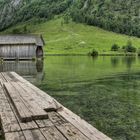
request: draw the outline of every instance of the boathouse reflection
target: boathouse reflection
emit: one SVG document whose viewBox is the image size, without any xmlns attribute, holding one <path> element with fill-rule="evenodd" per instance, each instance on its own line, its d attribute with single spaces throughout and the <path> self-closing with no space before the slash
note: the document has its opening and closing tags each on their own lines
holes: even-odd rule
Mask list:
<svg viewBox="0 0 140 140">
<path fill-rule="evenodd" d="M 37 83 L 42 81 L 44 77 L 44 68 L 43 70 L 44 65 L 43 60 L 38 60 L 36 61 L 5 61 L 1 63 L 0 64 L 0 72 L 4 72 L 13 71 L 17 73 L 29 81 L 33 83 L 34 83 L 38 82 Z"/>
</svg>

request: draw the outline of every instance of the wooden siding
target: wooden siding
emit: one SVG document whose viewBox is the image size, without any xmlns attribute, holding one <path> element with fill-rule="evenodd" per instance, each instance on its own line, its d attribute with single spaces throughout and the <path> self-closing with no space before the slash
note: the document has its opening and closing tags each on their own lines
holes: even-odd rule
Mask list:
<svg viewBox="0 0 140 140">
<path fill-rule="evenodd" d="M 31 44 L 27 45 L 29 44 L 25 45 L 27 44 L 23 45 L 1 45 L 0 48 L 0 57 L 3 58 L 19 58 L 17 59 L 24 58 L 32 58 L 36 57 L 36 47 L 37 49 L 36 45 Z"/>
</svg>

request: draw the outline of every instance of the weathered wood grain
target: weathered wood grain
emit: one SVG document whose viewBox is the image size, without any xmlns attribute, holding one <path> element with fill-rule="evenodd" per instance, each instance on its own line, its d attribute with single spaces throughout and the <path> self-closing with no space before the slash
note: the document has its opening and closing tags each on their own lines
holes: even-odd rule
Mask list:
<svg viewBox="0 0 140 140">
<path fill-rule="evenodd" d="M 52 127 L 49 127 L 41 129 L 41 131 L 47 140 L 67 140 L 66 137 L 63 136 L 61 132 L 60 134 L 60 130 L 59 132 L 54 126 L 50 126 Z"/>
<path fill-rule="evenodd" d="M 6 97 L 4 93 L 4 90 L 1 86 L 0 91 L 0 97 L 2 96 L 4 97 L 0 99 L 0 107 L 1 105 L 0 111 L 1 121 L 3 122 L 1 122 L 4 133 L 8 132 L 12 132 L 16 131 L 25 130 L 37 129 L 38 127 L 38 125 L 33 121 L 24 123 L 22 122 L 21 121 L 17 115 L 15 110 L 10 101 L 8 98 L 9 97 Z M 6 122 L 5 120 L 6 118 Z M 1 114 L 2 113 L 4 114 Z"/>
<path fill-rule="evenodd" d="M 48 115 L 49 115 L 49 119 L 50 119 L 52 123 L 53 121 L 53 124 L 57 125 L 61 125 L 67 123 L 68 123 L 68 121 L 56 112 L 49 112 Z"/>
<path fill-rule="evenodd" d="M 15 108 L 17 113 L 18 114 L 20 119 L 22 120 L 20 121 L 26 122 L 24 121 L 28 122 L 26 121 L 32 121 L 32 114 L 30 110 L 29 111 L 28 107 L 22 98 L 19 94 L 17 90 L 9 83 L 4 83 L 4 86 L 10 99 L 11 99 L 11 101 Z"/>
<path fill-rule="evenodd" d="M 5 133 L 7 132 L 20 131 L 21 129 L 15 116 L 7 100 L 6 101 L 6 97 L 3 90 L 1 84 L 0 86 L 0 96 L 2 96 L 5 98 L 0 98 L 0 108 L 1 106 L 0 115 L 1 121 L 3 132 Z"/>
<path fill-rule="evenodd" d="M 55 112 L 50 112 L 49 114 L 49 118 L 60 132 L 69 140 L 89 140 L 89 138 L 88 138 L 81 133 L 81 131 L 75 127 L 64 118 L 62 116 Z"/>
<path fill-rule="evenodd" d="M 33 92 L 35 92 L 33 93 L 37 95 L 36 96 L 42 100 L 42 108 L 43 108 L 48 111 L 50 110 L 53 111 L 51 110 L 56 110 L 62 107 L 56 102 L 55 101 L 51 96 L 50 96 L 38 88 L 33 85 L 29 82 L 14 72 L 10 72 L 10 74 L 14 76 L 15 78 L 16 76 L 16 78 L 19 82 L 24 83 L 24 87 L 25 85 L 27 89 L 28 88 Z"/>
<path fill-rule="evenodd" d="M 24 136 L 23 132 L 13 132 L 9 133 L 5 133 L 5 140 L 26 140 Z"/>
<path fill-rule="evenodd" d="M 50 106 L 53 104 L 51 104 L 49 100 L 49 102 L 47 101 L 36 92 L 33 90 L 32 91 L 31 85 L 29 88 L 29 86 L 24 84 L 20 82 L 16 82 L 19 86 L 20 87 L 27 93 L 31 96 L 29 97 L 33 97 L 32 98 L 41 109 L 42 107 L 42 110 L 47 110 L 45 109 L 49 110 L 53 111 L 51 110 L 56 111 L 57 110 L 55 106 Z"/>
<path fill-rule="evenodd" d="M 41 104 L 41 99 L 39 102 L 38 98 L 35 98 L 33 93 L 32 95 L 32 92 L 29 92 L 25 90 L 16 82 L 11 82 L 11 86 L 12 84 L 13 86 L 17 91 L 22 99 L 23 99 L 26 104 L 26 105 L 31 112 L 32 113 L 32 117 L 34 120 L 39 119 L 43 119 L 48 118 L 48 116 L 47 112 L 46 112 L 40 107 L 38 103 L 40 102 Z M 26 87 L 25 88 L 26 90 Z"/>
<path fill-rule="evenodd" d="M 49 120 L 51 119 L 43 119 L 41 120 L 35 120 L 35 121 L 39 128 L 42 128 L 54 126 L 54 124 Z"/>
<path fill-rule="evenodd" d="M 11 103 L 10 101 L 9 103 L 12 109 L 13 113 L 14 113 L 17 120 L 22 131 L 23 130 L 28 130 L 37 129 L 38 127 L 38 126 L 35 121 L 26 122 L 22 122 L 19 117 L 18 117 L 16 112 L 12 104 Z"/>
<path fill-rule="evenodd" d="M 23 131 L 23 133 L 25 137 L 26 140 L 47 140 L 41 132 L 40 130 L 25 130 L 27 131 Z"/>
<path fill-rule="evenodd" d="M 61 131 L 62 134 L 69 140 L 89 140 L 89 138 L 85 136 L 85 135 L 80 132 L 82 131 L 80 131 L 71 124 L 69 123 L 65 124 L 64 124 L 57 126 L 59 125 L 56 126 L 59 131 Z"/>
<path fill-rule="evenodd" d="M 91 140 L 111 140 L 111 139 L 101 132 L 94 127 L 92 126 L 84 120 L 82 119 L 78 116 L 66 108 L 64 107 L 62 108 L 64 109 L 57 112 L 73 125 L 78 129 Z"/>
</svg>

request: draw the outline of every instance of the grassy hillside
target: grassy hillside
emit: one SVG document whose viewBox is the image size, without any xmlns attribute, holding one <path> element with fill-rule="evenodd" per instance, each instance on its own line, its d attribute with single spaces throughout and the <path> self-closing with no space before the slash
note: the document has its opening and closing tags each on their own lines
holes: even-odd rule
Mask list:
<svg viewBox="0 0 140 140">
<path fill-rule="evenodd" d="M 49 21 L 39 23 L 35 20 L 28 22 L 20 24 L 5 31 L 4 33 L 13 33 L 13 31 L 21 31 L 25 29 L 25 27 L 28 32 L 38 34 L 42 34 L 44 38 L 46 43 L 45 52 L 47 54 L 87 54 L 94 49 L 98 50 L 100 54 L 107 54 L 120 53 L 118 52 L 111 52 L 110 50 L 112 45 L 115 43 L 121 46 L 125 45 L 128 41 L 129 40 L 131 40 L 133 45 L 138 48 L 140 48 L 140 39 L 135 37 L 131 37 L 124 35 L 118 34 L 111 32 L 95 27 L 87 25 L 71 22 L 67 23 L 69 24 L 64 24 L 63 19 L 61 18 L 56 18 L 56 19 Z"/>
</svg>

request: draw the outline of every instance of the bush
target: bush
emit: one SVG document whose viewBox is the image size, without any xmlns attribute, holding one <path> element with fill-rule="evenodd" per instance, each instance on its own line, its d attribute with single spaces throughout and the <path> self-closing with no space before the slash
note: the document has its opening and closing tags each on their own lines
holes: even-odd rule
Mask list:
<svg viewBox="0 0 140 140">
<path fill-rule="evenodd" d="M 16 28 L 12 30 L 13 35 L 14 34 L 18 34 L 21 33 L 21 30 Z"/>
<path fill-rule="evenodd" d="M 23 34 L 30 33 L 30 30 L 26 27 L 28 26 L 22 26 L 24 27 L 16 28 L 12 29 L 11 33 L 14 34 Z"/>
<path fill-rule="evenodd" d="M 130 40 L 124 48 L 125 51 L 128 52 L 135 53 L 136 52 L 136 48 L 133 46 L 131 41 Z"/>
<path fill-rule="evenodd" d="M 117 44 L 113 44 L 111 48 L 111 51 L 118 51 L 119 47 L 120 48 Z"/>
<path fill-rule="evenodd" d="M 98 56 L 98 50 L 97 52 L 94 48 L 90 54 L 92 56 Z"/>
</svg>

